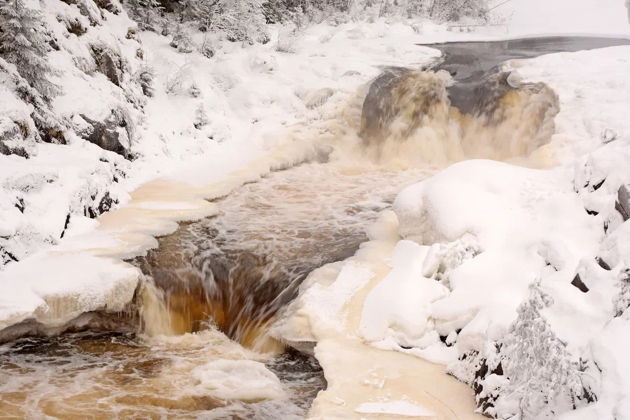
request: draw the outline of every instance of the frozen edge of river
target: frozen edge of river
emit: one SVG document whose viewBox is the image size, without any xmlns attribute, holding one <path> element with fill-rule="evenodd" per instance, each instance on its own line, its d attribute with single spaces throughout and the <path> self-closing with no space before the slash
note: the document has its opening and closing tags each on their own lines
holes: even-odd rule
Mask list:
<svg viewBox="0 0 630 420">
<path fill-rule="evenodd" d="M 8 329 L 26 320 L 35 321 L 46 330 L 60 328 L 84 313 L 95 311 L 120 312 L 131 302 L 143 275 L 138 268 L 123 261 L 145 254 L 148 250 L 157 246 L 157 237 L 170 234 L 176 230 L 179 222 L 197 220 L 217 213 L 218 207 L 209 200 L 223 196 L 244 183 L 254 181 L 275 168 L 293 165 L 312 157 L 312 148 L 290 142 L 265 154 L 260 153 L 240 160 L 236 170 L 228 171 L 217 177 L 219 181 L 200 186 L 170 179 L 156 179 L 141 186 L 131 193 L 131 198 L 125 205 L 100 216 L 97 228 L 86 233 L 68 238 L 55 247 L 35 254 L 0 272 L 0 341 L 5 333 L 11 339 L 16 335 Z"/>
</svg>

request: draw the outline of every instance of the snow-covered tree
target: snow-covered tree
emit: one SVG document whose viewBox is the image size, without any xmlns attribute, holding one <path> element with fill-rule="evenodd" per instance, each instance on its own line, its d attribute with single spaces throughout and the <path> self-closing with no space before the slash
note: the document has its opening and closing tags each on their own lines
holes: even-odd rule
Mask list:
<svg viewBox="0 0 630 420">
<path fill-rule="evenodd" d="M 553 418 L 561 413 L 575 408 L 593 397 L 582 383 L 581 373 L 582 369 L 577 361 L 568 351 L 565 344 L 554 333 L 541 311 L 552 304 L 552 298 L 544 292 L 537 282 L 530 286 L 530 297 L 518 310 L 518 317 L 509 334 L 498 344 L 499 354 L 495 362 L 500 361 L 504 375 L 508 380 L 497 393 L 494 407 L 502 414 L 518 415 L 521 420 Z"/>
<path fill-rule="evenodd" d="M 620 316 L 630 309 L 630 269 L 627 269 L 622 272 L 620 276 L 619 289 L 619 294 L 615 300 L 614 304 L 615 306 L 615 315 Z"/>
<path fill-rule="evenodd" d="M 44 23 L 40 11 L 26 7 L 23 0 L 3 0 L 0 4 L 0 56 L 9 62 L 15 65 L 20 75 L 48 101 L 60 92 L 60 88 L 48 79 L 54 71 L 49 64 L 46 57 L 49 50 Z"/>
<path fill-rule="evenodd" d="M 129 15 L 138 23 L 141 30 L 157 31 L 157 29 L 160 25 L 160 14 L 163 8 L 158 0 L 128 0 L 128 7 Z"/>
<path fill-rule="evenodd" d="M 265 26 L 266 23 L 262 3 L 260 0 L 219 0 L 213 9 L 213 15 L 209 26 L 211 30 L 217 30 L 223 32 L 229 41 L 245 41 L 251 43 L 268 41 L 268 37 Z"/>
</svg>

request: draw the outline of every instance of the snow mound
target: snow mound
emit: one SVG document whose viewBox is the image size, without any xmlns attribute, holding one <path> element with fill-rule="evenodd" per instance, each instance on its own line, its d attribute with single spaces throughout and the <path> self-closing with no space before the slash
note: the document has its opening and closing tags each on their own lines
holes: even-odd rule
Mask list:
<svg viewBox="0 0 630 420">
<path fill-rule="evenodd" d="M 433 279 L 427 278 L 422 275 L 423 264 L 429 249 L 410 241 L 400 241 L 393 252 L 391 272 L 373 288 L 364 303 L 360 328 L 360 332 L 366 340 L 374 342 L 382 341 L 388 336 L 393 336 L 395 341 L 402 345 L 409 346 L 415 344 L 422 338 L 429 327 L 429 320 L 431 303 L 444 297 L 450 292 L 447 288 Z"/>
<path fill-rule="evenodd" d="M 225 400 L 239 400 L 247 402 L 254 402 L 282 398 L 284 394 L 280 380 L 260 362 L 249 360 L 222 360 L 210 362 L 193 370 L 192 375 L 197 383 L 196 388 L 197 392 L 207 394 Z"/>
<path fill-rule="evenodd" d="M 141 274 L 137 268 L 117 260 L 97 257 L 82 253 L 64 254 L 35 255 L 26 259 L 24 264 L 12 264 L 0 273 L 0 330 L 27 319 L 32 319 L 49 327 L 61 326 L 85 312 L 97 311 L 120 312 L 132 300 Z"/>
</svg>

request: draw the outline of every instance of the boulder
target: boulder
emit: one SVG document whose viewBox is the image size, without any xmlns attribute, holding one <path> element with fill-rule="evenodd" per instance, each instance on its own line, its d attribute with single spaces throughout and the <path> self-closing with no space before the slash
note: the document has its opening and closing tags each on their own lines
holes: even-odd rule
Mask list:
<svg viewBox="0 0 630 420">
<path fill-rule="evenodd" d="M 81 134 L 84 139 L 104 149 L 121 155 L 127 158 L 131 157 L 129 152 L 130 142 L 129 134 L 127 127 L 130 123 L 121 111 L 113 110 L 107 118 L 102 121 L 98 121 L 90 118 L 85 115 L 81 114 L 81 118 L 86 122 L 88 126 L 86 130 Z"/>
</svg>

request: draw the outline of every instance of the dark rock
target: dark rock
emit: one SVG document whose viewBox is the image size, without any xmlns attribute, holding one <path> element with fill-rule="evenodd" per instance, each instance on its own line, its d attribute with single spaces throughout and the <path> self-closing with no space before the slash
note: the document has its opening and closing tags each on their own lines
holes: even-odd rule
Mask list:
<svg viewBox="0 0 630 420">
<path fill-rule="evenodd" d="M 605 270 L 610 271 L 611 269 L 611 268 L 608 263 L 599 257 L 596 257 L 596 261 L 600 267 L 604 269 Z"/>
<path fill-rule="evenodd" d="M 0 245 L 0 266 L 5 265 L 10 262 L 17 262 L 18 258 L 9 251 L 4 248 Z"/>
<path fill-rule="evenodd" d="M 395 117 L 397 113 L 396 109 L 397 105 L 393 93 L 394 88 L 400 83 L 402 76 L 411 73 L 410 69 L 398 67 L 393 67 L 387 69 L 372 82 L 363 104 L 361 122 L 361 128 L 360 135 L 367 144 L 373 143 L 385 138 L 388 134 L 389 125 Z"/>
<path fill-rule="evenodd" d="M 615 208 L 622 216 L 624 221 L 630 220 L 630 193 L 626 185 L 621 185 L 618 191 L 618 195 L 617 200 L 615 204 Z"/>
<path fill-rule="evenodd" d="M 572 281 L 571 284 L 577 288 L 584 293 L 588 293 L 589 289 L 583 282 L 579 274 L 576 274 L 576 275 Z"/>
<path fill-rule="evenodd" d="M 65 233 L 69 225 L 71 217 L 71 215 L 69 212 L 66 217 L 65 224 L 64 222 L 64 227 L 61 233 L 60 238 L 63 238 L 65 235 Z"/>
<path fill-rule="evenodd" d="M 128 149 L 127 139 L 121 138 L 122 133 L 120 129 L 128 124 L 123 117 L 113 111 L 112 114 L 105 121 L 99 121 L 93 120 L 81 113 L 81 117 L 92 127 L 87 134 L 86 132 L 83 136 L 86 140 L 104 149 L 121 155 L 127 158 L 130 156 Z"/>
<path fill-rule="evenodd" d="M 109 192 L 105 192 L 104 196 L 100 200 L 96 206 L 92 204 L 84 208 L 84 214 L 85 216 L 93 219 L 110 210 L 114 205 L 118 204 L 118 200 L 114 199 L 110 196 Z M 92 196 L 92 200 L 96 200 L 96 196 Z M 95 204 L 96 201 L 92 202 Z"/>
<path fill-rule="evenodd" d="M 85 27 L 79 19 L 75 18 L 71 18 L 62 16 L 57 16 L 57 20 L 65 24 L 65 26 L 68 32 L 73 34 L 79 37 L 83 35 L 87 32 L 88 28 Z"/>
<path fill-rule="evenodd" d="M 118 201 L 110 197 L 109 191 L 108 193 L 107 191 L 99 203 L 98 208 L 99 214 L 102 214 L 110 210 L 114 205 L 118 204 Z"/>
<path fill-rule="evenodd" d="M 592 216 L 596 216 L 600 213 L 599 212 L 585 208 L 585 209 L 587 213 L 588 214 Z"/>
<path fill-rule="evenodd" d="M 22 213 L 24 213 L 25 209 L 25 204 L 23 199 L 22 198 L 18 198 L 16 203 L 13 205 Z"/>
<path fill-rule="evenodd" d="M 64 133 L 61 128 L 57 127 L 49 127 L 43 128 L 40 132 L 40 136 L 42 140 L 47 143 L 62 144 L 67 144 Z"/>
<path fill-rule="evenodd" d="M 120 56 L 108 49 L 96 46 L 91 46 L 92 54 L 95 60 L 97 66 L 97 70 L 103 74 L 114 84 L 120 87 L 123 81 L 124 65 L 123 61 Z"/>
<path fill-rule="evenodd" d="M 606 179 L 606 178 L 605 178 L 598 183 L 593 185 L 593 191 L 596 191 L 605 183 Z"/>
</svg>

